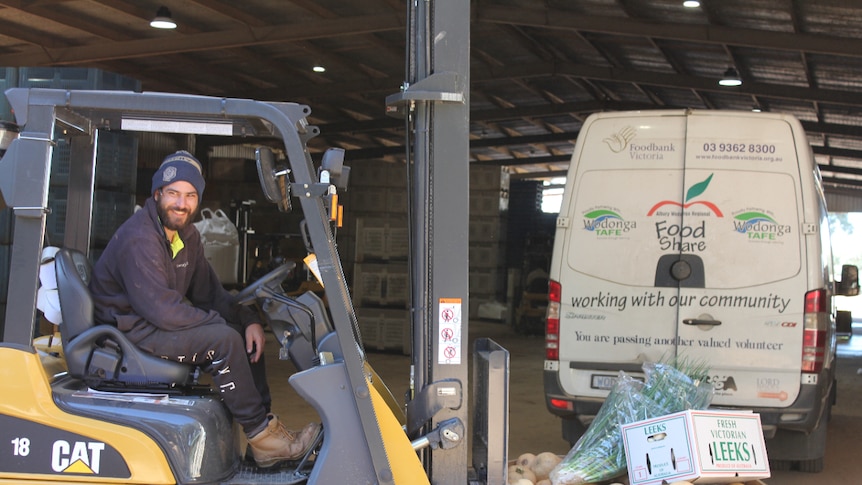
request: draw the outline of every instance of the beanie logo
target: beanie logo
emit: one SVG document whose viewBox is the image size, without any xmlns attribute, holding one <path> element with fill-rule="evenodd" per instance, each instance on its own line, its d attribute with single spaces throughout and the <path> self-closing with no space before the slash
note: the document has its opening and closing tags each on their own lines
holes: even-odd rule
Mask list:
<svg viewBox="0 0 862 485">
<path fill-rule="evenodd" d="M 169 182 L 173 180 L 176 176 L 177 175 L 177 171 L 176 167 L 170 166 L 165 168 L 164 172 L 162 177 L 164 182 Z"/>
</svg>

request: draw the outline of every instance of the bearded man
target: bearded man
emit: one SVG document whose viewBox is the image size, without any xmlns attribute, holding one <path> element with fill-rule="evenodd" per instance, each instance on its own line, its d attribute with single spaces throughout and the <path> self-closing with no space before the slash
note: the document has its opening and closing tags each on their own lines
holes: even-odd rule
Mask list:
<svg viewBox="0 0 862 485">
<path fill-rule="evenodd" d="M 214 387 L 220 394 L 227 408 L 246 433 L 256 463 L 261 467 L 270 467 L 283 460 L 297 459 L 306 453 L 320 427 L 312 422 L 298 432 L 288 431 L 269 410 L 269 392 L 263 370 L 264 331 L 253 309 L 235 304 L 231 294 L 225 290 L 205 256 L 199 232 L 192 223 L 198 213 L 205 185 L 200 162 L 188 151 L 179 151 L 166 157 L 153 177 L 150 195 L 143 206 L 117 230 L 94 267 L 90 288 L 95 307 L 94 316 L 98 323 L 116 325 L 134 343 L 145 351 L 162 358 L 194 365 L 212 375 Z"/>
</svg>

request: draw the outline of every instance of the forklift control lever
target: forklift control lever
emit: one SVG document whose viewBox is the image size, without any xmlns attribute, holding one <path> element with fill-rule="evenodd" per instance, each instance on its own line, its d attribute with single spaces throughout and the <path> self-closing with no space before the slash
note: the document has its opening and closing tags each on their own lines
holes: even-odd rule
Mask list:
<svg viewBox="0 0 862 485">
<path fill-rule="evenodd" d="M 450 449 L 456 447 L 461 443 L 465 430 L 463 422 L 458 418 L 453 418 L 448 420 L 441 422 L 436 429 L 425 435 L 412 441 L 411 444 L 416 451 L 429 447 L 433 449 Z"/>
</svg>

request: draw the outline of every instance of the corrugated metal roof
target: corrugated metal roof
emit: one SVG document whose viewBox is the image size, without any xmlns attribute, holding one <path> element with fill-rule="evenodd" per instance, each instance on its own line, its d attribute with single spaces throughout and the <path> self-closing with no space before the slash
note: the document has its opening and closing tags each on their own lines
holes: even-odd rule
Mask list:
<svg viewBox="0 0 862 485">
<path fill-rule="evenodd" d="M 473 2 L 471 32 L 471 161 L 506 166 L 517 177 L 541 176 L 564 170 L 577 132 L 586 116 L 595 111 L 652 108 L 760 109 L 792 113 L 804 121 L 827 183 L 862 187 L 862 113 L 862 3 L 837 0 L 703 0 L 700 8 L 684 8 L 681 0 L 480 0 Z M 403 123 L 384 116 L 384 97 L 397 92 L 404 78 L 406 12 L 403 0 L 137 0 L 38 0 L 34 1 L 0 1 L 0 66 L 81 66 L 98 68 L 139 79 L 144 90 L 306 102 L 322 132 L 311 148 L 333 146 L 349 148 L 349 159 L 403 160 Z M 156 31 L 147 24 L 161 5 L 168 6 L 179 26 L 175 31 Z M 736 68 L 745 83 L 739 88 L 721 88 L 716 82 L 728 67 Z M 316 62 L 327 66 L 323 75 L 310 71 Z"/>
</svg>

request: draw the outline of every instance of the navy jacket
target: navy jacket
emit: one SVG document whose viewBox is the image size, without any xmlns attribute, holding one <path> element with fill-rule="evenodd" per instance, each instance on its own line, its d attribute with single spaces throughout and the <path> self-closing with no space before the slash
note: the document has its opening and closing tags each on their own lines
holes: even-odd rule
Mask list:
<svg viewBox="0 0 862 485">
<path fill-rule="evenodd" d="M 191 224 L 178 232 L 185 246 L 174 259 L 156 210 L 156 201 L 151 197 L 146 200 L 144 207 L 124 222 L 114 235 L 94 267 L 90 288 L 95 307 L 94 318 L 99 323 L 114 324 L 136 343 L 157 329 L 170 331 L 212 324 L 224 324 L 228 321 L 239 323 L 244 327 L 258 320 L 255 312 L 248 307 L 240 307 L 232 303 L 232 295 L 223 288 L 214 270 L 206 259 L 200 235 L 196 227 Z"/>
</svg>

